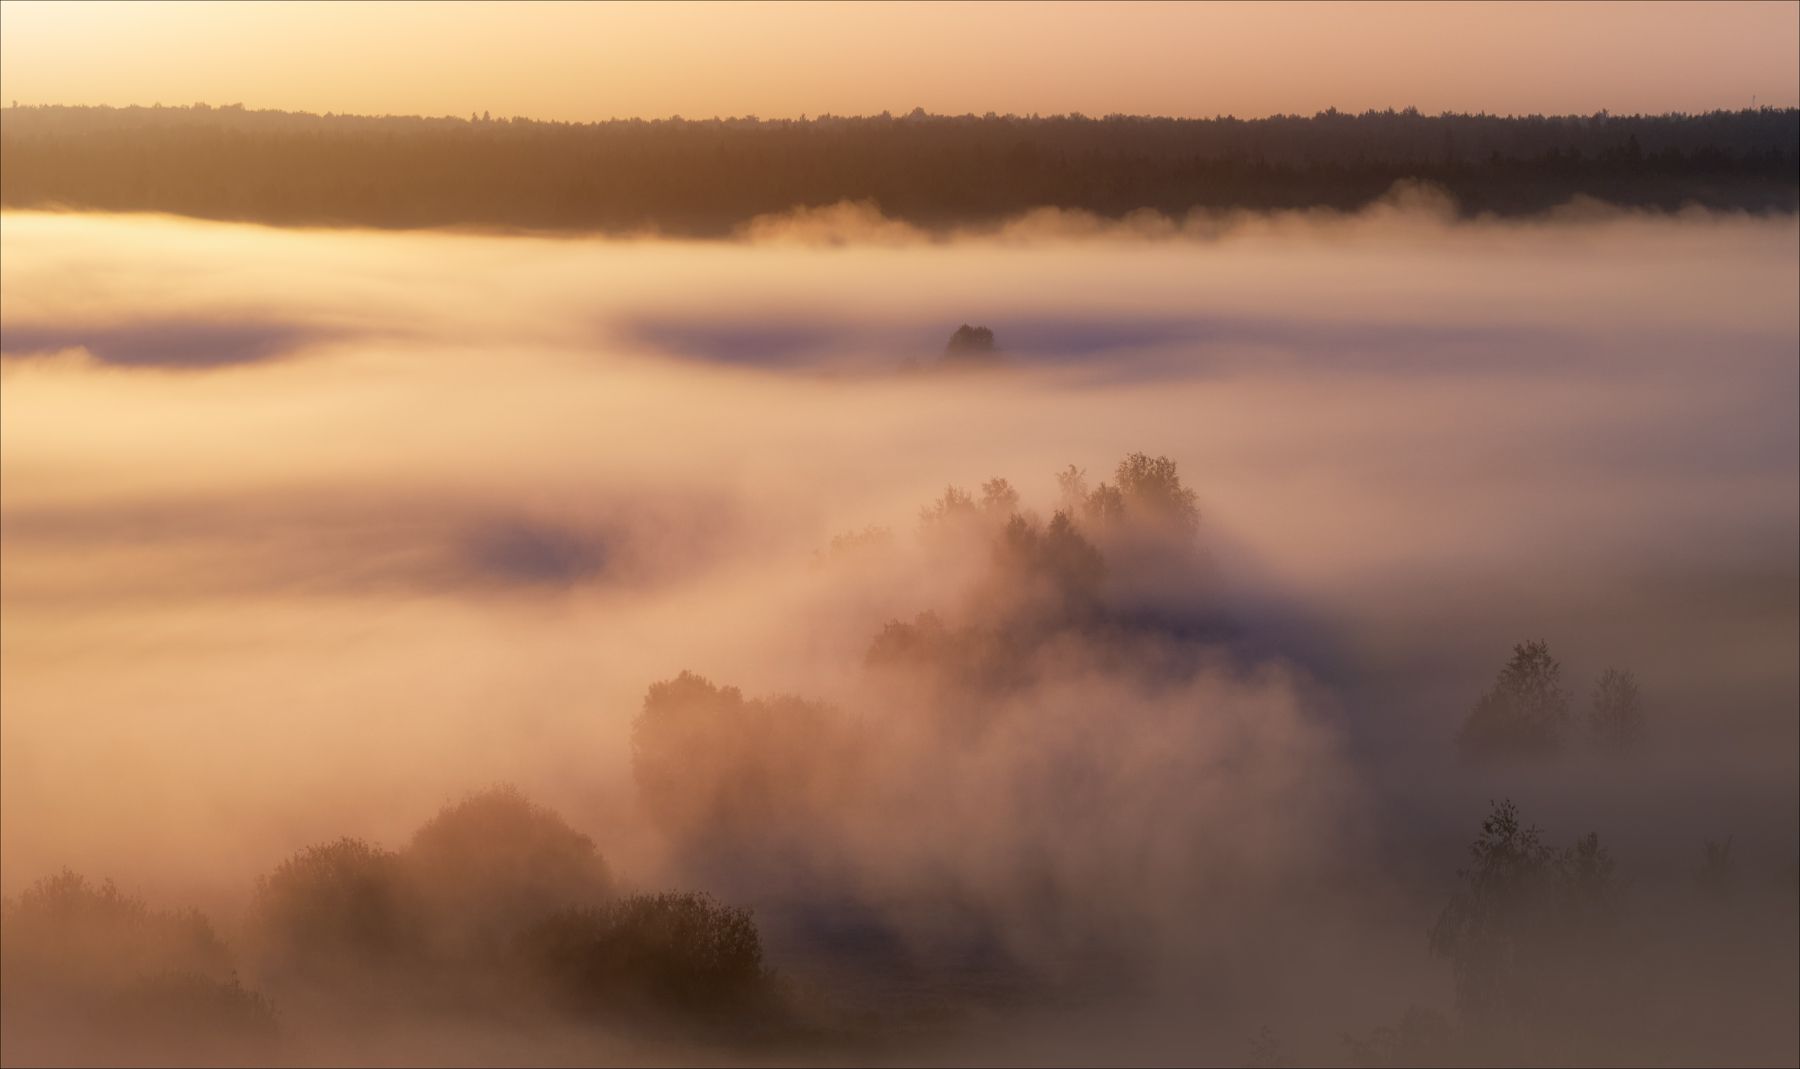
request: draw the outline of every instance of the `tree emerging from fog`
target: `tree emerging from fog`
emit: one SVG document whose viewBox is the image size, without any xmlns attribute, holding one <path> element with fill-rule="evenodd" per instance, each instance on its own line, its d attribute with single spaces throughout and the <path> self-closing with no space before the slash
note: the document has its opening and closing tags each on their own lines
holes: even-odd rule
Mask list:
<svg viewBox="0 0 1800 1069">
<path fill-rule="evenodd" d="M 1562 683 L 1562 667 L 1543 640 L 1520 643 L 1490 689 L 1480 699 L 1465 720 L 1456 741 L 1464 758 L 1482 760 L 1536 756 L 1554 752 L 1561 746 L 1568 721 L 1570 698 Z"/>
<path fill-rule="evenodd" d="M 1597 746 L 1612 752 L 1622 752 L 1634 749 L 1642 743 L 1646 730 L 1639 686 L 1633 673 L 1609 667 L 1604 671 L 1595 684 L 1587 722 L 1590 737 Z"/>
<path fill-rule="evenodd" d="M 1484 1045 L 1552 1044 L 1591 1025 L 1615 961 L 1623 892 L 1613 860 L 1592 833 L 1561 849 L 1547 844 L 1538 828 L 1524 823 L 1511 800 L 1495 805 L 1470 848 L 1471 865 L 1459 873 L 1462 883 L 1429 932 L 1430 948 L 1452 965 L 1456 1006 L 1465 1028 Z"/>
</svg>

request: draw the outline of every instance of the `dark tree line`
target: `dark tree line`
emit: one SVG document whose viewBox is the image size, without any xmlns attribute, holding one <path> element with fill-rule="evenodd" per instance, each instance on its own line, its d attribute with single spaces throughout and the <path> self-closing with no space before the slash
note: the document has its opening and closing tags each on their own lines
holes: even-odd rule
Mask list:
<svg viewBox="0 0 1800 1069">
<path fill-rule="evenodd" d="M 1359 208 L 1408 178 L 1438 183 L 1469 213 L 1529 214 L 1581 195 L 1624 206 L 1671 210 L 1686 204 L 1792 213 L 1800 178 L 1800 110 L 1769 108 L 1695 115 L 1511 117 L 1401 112 L 1205 119 L 907 115 L 799 120 L 620 120 L 589 124 L 510 120 L 319 115 L 197 106 L 190 108 L 13 107 L 0 112 L 0 204 L 9 207 L 60 206 L 105 210 L 145 210 L 282 224 L 347 224 L 392 227 L 463 225 L 723 235 L 757 215 L 849 200 L 872 202 L 888 215 L 927 227 L 979 224 L 1040 207 L 1079 209 L 1114 218 L 1142 208 L 1177 215 L 1212 209 Z"/>
<path fill-rule="evenodd" d="M 751 913 L 694 892 L 628 893 L 616 885 L 595 844 L 553 812 L 504 785 L 448 805 L 397 852 L 349 836 L 300 850 L 258 880 L 237 952 L 199 911 L 158 911 L 106 881 L 97 884 L 65 869 L 0 904 L 0 1055 L 10 1064 L 38 1064 L 55 1056 L 80 1064 L 268 1064 L 297 1038 L 278 1008 L 299 1003 L 334 1028 L 382 1015 L 445 1014 L 468 1020 L 579 1021 L 640 1030 L 673 1029 L 688 1036 L 791 1026 Z"/>
</svg>

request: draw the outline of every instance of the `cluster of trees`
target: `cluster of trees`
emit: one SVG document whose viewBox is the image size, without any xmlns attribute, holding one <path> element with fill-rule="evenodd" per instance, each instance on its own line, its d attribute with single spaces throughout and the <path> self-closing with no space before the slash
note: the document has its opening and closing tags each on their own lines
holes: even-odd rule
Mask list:
<svg viewBox="0 0 1800 1069">
<path fill-rule="evenodd" d="M 645 814 L 666 833 L 682 862 L 705 877 L 756 881 L 777 872 L 797 881 L 832 868 L 830 827 L 853 821 L 877 803 L 895 734 L 922 729 L 941 746 L 972 738 L 999 723 L 1008 699 L 1077 664 L 1100 673 L 1139 679 L 1146 665 L 1135 658 L 1144 637 L 1113 579 L 1145 567 L 1168 579 L 1200 565 L 1198 500 L 1171 459 L 1134 452 L 1118 464 L 1111 479 L 1090 487 L 1084 471 L 1072 466 L 1059 473 L 1059 502 L 1048 520 L 1022 505 L 1021 493 L 1005 478 L 990 478 L 974 492 L 952 485 L 919 512 L 918 537 L 928 570 L 964 579 L 949 603 L 884 623 L 864 648 L 869 700 L 908 708 L 905 725 L 853 715 L 829 704 L 789 694 L 754 698 L 688 671 L 650 687 L 632 729 L 634 775 Z M 892 549 L 893 537 L 885 528 L 870 528 L 838 537 L 819 561 Z"/>
<path fill-rule="evenodd" d="M 447 806 L 397 853 L 351 837 L 304 848 L 258 880 L 242 941 L 242 965 L 261 985 L 250 990 L 239 980 L 240 959 L 199 912 L 160 913 L 104 884 L 67 872 L 40 881 L 4 907 L 0 953 L 0 998 L 10 1062 L 82 1035 L 94 1059 L 267 1060 L 281 1038 L 274 1006 L 288 995 L 315 1007 L 322 998 L 346 1020 L 370 1013 L 528 1014 L 550 1009 L 611 1026 L 744 1027 L 747 1020 L 778 1028 L 782 1013 L 772 973 L 763 964 L 760 936 L 748 912 L 695 893 L 621 893 L 591 840 L 511 787 L 499 787 Z"/>
<path fill-rule="evenodd" d="M 1731 955 L 1712 943 L 1723 935 L 1713 922 L 1735 919 L 1716 901 L 1730 875 L 1729 843 L 1706 842 L 1706 864 L 1697 874 L 1701 897 L 1681 923 L 1693 931 L 1671 934 L 1668 915 L 1650 916 L 1634 906 L 1629 884 L 1595 832 L 1560 847 L 1547 841 L 1541 828 L 1526 823 L 1515 803 L 1507 800 L 1494 804 L 1469 848 L 1470 864 L 1457 872 L 1458 882 L 1428 933 L 1428 951 L 1451 967 L 1451 1013 L 1412 1005 L 1397 1025 L 1380 1026 L 1367 1035 L 1343 1037 L 1351 1062 L 1366 1067 L 1485 1065 L 1628 1064 L 1647 1058 L 1676 1064 L 1691 1059 L 1671 1048 L 1652 1015 L 1699 1013 L 1690 1006 L 1698 992 L 1719 993 L 1744 982 Z M 1729 1061 L 1712 1021 L 1698 1033 L 1706 1058 Z M 1707 953 L 1678 966 L 1670 951 L 1685 938 L 1707 944 Z M 1767 930 L 1747 931 L 1752 941 L 1768 938 Z"/>
<path fill-rule="evenodd" d="M 869 666 L 922 671 L 944 681 L 954 693 L 981 694 L 1020 687 L 1032 678 L 1041 652 L 1066 639 L 1079 639 L 1087 653 L 1102 653 L 1130 640 L 1139 625 L 1132 602 L 1137 580 L 1149 575 L 1166 584 L 1203 571 L 1209 566 L 1197 541 L 1200 519 L 1196 493 L 1182 484 L 1175 460 L 1134 452 L 1119 462 L 1112 481 L 1089 487 L 1085 471 L 1072 465 L 1057 475 L 1060 500 L 1047 521 L 1020 506 L 1020 496 L 1007 479 L 995 477 L 982 485 L 979 497 L 954 485 L 920 512 L 920 537 L 928 551 L 943 559 L 985 554 L 986 567 L 953 610 L 954 625 L 936 610 L 925 610 L 910 620 L 890 620 L 870 643 L 866 659 Z"/>
<path fill-rule="evenodd" d="M 1536 640 L 1518 644 L 1491 688 L 1474 705 L 1457 734 L 1457 745 L 1465 759 L 1486 760 L 1542 756 L 1559 751 L 1565 743 L 1571 726 L 1571 696 L 1562 683 L 1562 664 L 1550 653 L 1547 642 Z M 1645 737 L 1646 725 L 1639 685 L 1633 672 L 1609 667 L 1596 680 L 1585 722 L 1587 740 L 1597 749 L 1618 754 L 1638 747 Z"/>
<path fill-rule="evenodd" d="M 850 201 L 872 201 L 887 215 L 929 228 L 977 224 L 1048 206 L 1116 217 L 1144 208 L 1174 215 L 1217 209 L 1359 208 L 1408 178 L 1438 183 L 1469 213 L 1521 214 L 1544 211 L 1579 195 L 1636 207 L 1671 209 L 1686 205 L 1794 212 L 1800 172 L 1800 110 L 1767 108 L 1697 115 L 1516 117 L 1400 111 L 1209 119 L 909 115 L 791 120 L 624 120 L 587 124 L 509 120 L 319 115 L 197 106 L 190 108 L 31 107 L 0 111 L 0 204 L 166 212 L 284 224 L 347 224 L 392 227 L 479 225 L 723 235 L 759 215 Z"/>
</svg>

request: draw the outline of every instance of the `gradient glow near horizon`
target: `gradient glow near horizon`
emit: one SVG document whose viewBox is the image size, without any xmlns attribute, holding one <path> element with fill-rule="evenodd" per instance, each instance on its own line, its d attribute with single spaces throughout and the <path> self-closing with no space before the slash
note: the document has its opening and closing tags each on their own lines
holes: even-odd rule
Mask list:
<svg viewBox="0 0 1800 1069">
<path fill-rule="evenodd" d="M 0 99 L 26 104 L 183 105 L 198 102 L 326 113 L 524 116 L 577 122 L 620 117 L 865 114 L 923 108 L 932 113 L 1259 115 L 1392 108 L 1508 114 L 1686 112 L 1800 104 L 1800 3 L 1443 4 L 555 4 L 78 3 L 11 0 L 0 4 Z"/>
</svg>

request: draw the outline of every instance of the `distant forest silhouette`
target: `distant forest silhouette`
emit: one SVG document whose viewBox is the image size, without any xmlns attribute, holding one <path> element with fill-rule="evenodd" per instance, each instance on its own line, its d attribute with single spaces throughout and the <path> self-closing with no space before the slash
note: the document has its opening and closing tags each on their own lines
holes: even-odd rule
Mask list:
<svg viewBox="0 0 1800 1069">
<path fill-rule="evenodd" d="M 893 115 L 801 119 L 619 120 L 589 124 L 489 118 L 362 117 L 207 107 L 15 107 L 0 110 L 0 206 L 160 212 L 267 223 L 419 227 L 460 225 L 722 236 L 760 215 L 847 201 L 871 201 L 888 216 L 928 228 L 978 225 L 1046 206 L 1118 217 L 1143 208 L 1179 216 L 1195 210 L 1358 209 L 1410 178 L 1440 185 L 1466 214 L 1526 215 L 1546 211 L 1579 196 L 1629 208 L 1673 210 L 1686 206 L 1787 213 L 1800 208 L 1800 110 L 1768 108 L 1694 115 L 1511 117 L 1390 111 L 1253 118 L 1054 117 Z"/>
</svg>

